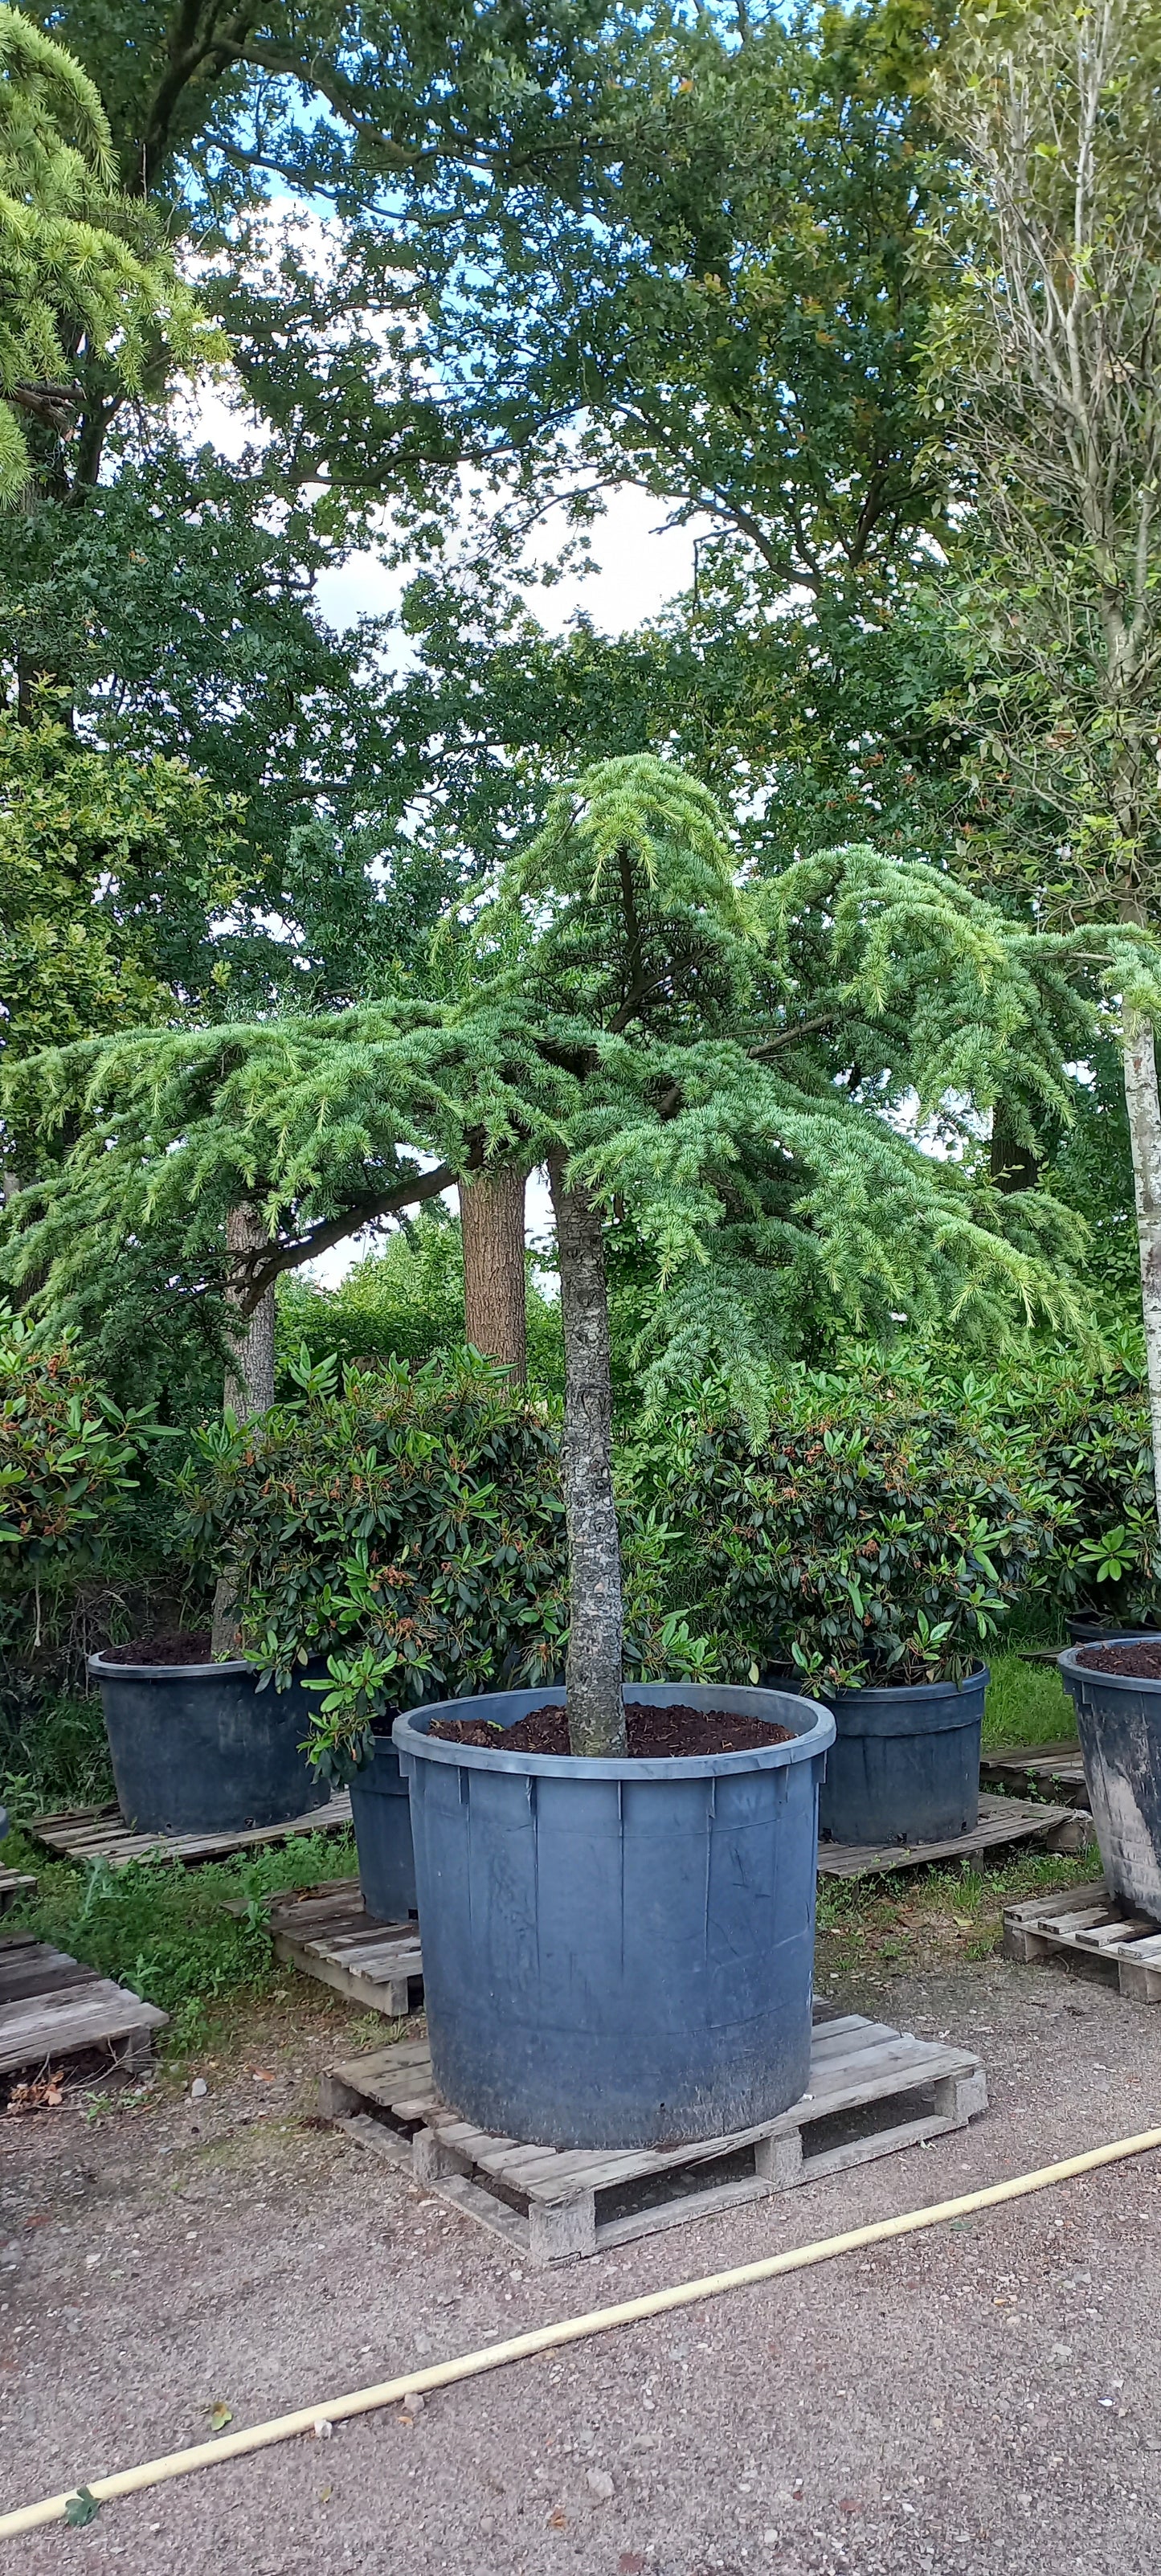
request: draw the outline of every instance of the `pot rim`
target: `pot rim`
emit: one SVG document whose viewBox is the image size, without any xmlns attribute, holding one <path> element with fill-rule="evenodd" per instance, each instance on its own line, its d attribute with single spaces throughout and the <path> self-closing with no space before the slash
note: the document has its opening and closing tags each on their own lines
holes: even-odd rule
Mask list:
<svg viewBox="0 0 1161 2576">
<path fill-rule="evenodd" d="M 882 1702 L 905 1696 L 909 1698 L 945 1698 L 976 1690 L 990 1681 L 990 1667 L 981 1661 L 960 1681 L 885 1684 L 837 1689 L 826 1694 L 826 1704 Z"/>
<path fill-rule="evenodd" d="M 813 1711 L 812 1724 L 783 1742 L 732 1753 L 648 1758 L 582 1757 L 528 1753 L 435 1740 L 415 1720 L 467 1715 L 476 1702 L 504 1697 L 523 1702 L 512 1722 L 542 1706 L 568 1699 L 563 1684 L 523 1692 L 474 1694 L 471 1698 L 423 1704 L 396 1718 L 391 1736 L 401 1756 L 483 1770 L 566 1779 L 619 1782 L 698 1779 L 780 1768 L 824 1754 L 835 1741 L 837 1730 L 832 1711 L 800 1695 L 763 1690 L 755 1686 L 699 1684 L 629 1684 L 625 1688 L 648 1705 L 683 1704 L 727 1710 L 738 1700 L 773 1699 L 787 1702 L 794 1712 Z M 761 1710 L 743 1710 L 737 1713 L 761 1715 Z"/>
<path fill-rule="evenodd" d="M 262 1668 L 243 1659 L 231 1659 L 215 1662 L 160 1664 L 156 1663 L 136 1664 L 110 1661 L 99 1651 L 87 1656 L 87 1669 L 94 1678 L 168 1681 L 174 1679 L 187 1680 L 212 1677 L 223 1678 L 246 1674 L 256 1676 Z"/>
</svg>

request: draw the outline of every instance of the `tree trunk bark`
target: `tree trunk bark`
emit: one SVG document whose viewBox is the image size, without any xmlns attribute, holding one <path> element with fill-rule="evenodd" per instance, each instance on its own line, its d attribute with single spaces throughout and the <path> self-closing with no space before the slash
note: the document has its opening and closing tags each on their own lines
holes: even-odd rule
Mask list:
<svg viewBox="0 0 1161 2576">
<path fill-rule="evenodd" d="M 233 1359 L 225 1379 L 224 1406 L 242 1421 L 269 1410 L 274 1400 L 274 1353 L 275 1291 L 270 1286 L 249 1318 L 240 1319 L 237 1330 L 228 1334 Z M 268 1239 L 258 1211 L 251 1204 L 243 1204 L 228 1212 L 226 1233 L 228 1251 L 245 1254 L 260 1249 Z M 227 1288 L 227 1302 L 237 1307 L 242 1293 L 241 1284 L 237 1289 Z"/>
<path fill-rule="evenodd" d="M 586 1189 L 565 1186 L 565 1155 L 550 1156 L 549 1172 L 557 1230 L 566 1370 L 564 1480 L 570 1583 L 570 1627 L 566 1677 L 570 1750 L 577 1756 L 623 1757 L 627 1749 L 622 1682 L 623 1631 L 620 1550 L 612 1481 L 611 1391 L 608 1313 L 601 1220 Z"/>
<path fill-rule="evenodd" d="M 239 1318 L 237 1330 L 227 1333 L 232 1359 L 225 1376 L 224 1407 L 243 1422 L 269 1410 L 274 1401 L 274 1353 L 275 1291 L 271 1285 L 250 1317 Z M 234 1579 L 227 1569 L 219 1575 L 213 1604 L 211 1650 L 212 1660 L 227 1660 L 238 1652 L 237 1594 Z M 228 1252 L 241 1255 L 260 1248 L 267 1238 L 258 1210 L 245 1202 L 228 1212 L 226 1230 Z M 242 1273 L 236 1287 L 227 1286 L 227 1302 L 237 1308 L 242 1296 Z"/>
<path fill-rule="evenodd" d="M 990 1175 L 993 1185 L 1006 1194 L 1036 1188 L 1039 1176 L 1037 1158 L 1031 1147 L 1015 1138 L 1002 1102 L 997 1102 L 993 1112 L 990 1152 Z"/>
<path fill-rule="evenodd" d="M 458 1187 L 463 1245 L 466 1339 L 473 1348 L 504 1366 L 516 1384 L 526 1382 L 525 1171 L 518 1165 L 510 1164 L 461 1177 Z"/>
<path fill-rule="evenodd" d="M 1159 1525 L 1161 1521 L 1161 1098 L 1159 1094 L 1153 1026 L 1134 1012 L 1125 1014 L 1124 1081 L 1133 1166 L 1156 1499 Z"/>
</svg>

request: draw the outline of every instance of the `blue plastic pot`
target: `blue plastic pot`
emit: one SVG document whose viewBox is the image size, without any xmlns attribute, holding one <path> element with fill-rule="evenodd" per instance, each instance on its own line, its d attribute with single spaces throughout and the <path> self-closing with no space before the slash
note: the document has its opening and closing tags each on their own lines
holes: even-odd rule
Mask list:
<svg viewBox="0 0 1161 2576">
<path fill-rule="evenodd" d="M 362 1893 L 369 1912 L 385 1923 L 400 1922 L 417 1911 L 416 1882 L 408 1783 L 402 1774 L 398 1752 L 390 1739 L 376 1736 L 372 1753 L 350 1780 L 350 1794 Z"/>
<path fill-rule="evenodd" d="M 89 1657 L 88 1669 L 99 1685 L 119 1804 L 125 1820 L 143 1831 L 173 1833 L 229 1832 L 283 1823 L 327 1802 L 330 1792 L 300 1749 L 316 1706 L 297 1678 L 284 1690 L 258 1689 L 255 1669 L 240 1659 L 195 1665 L 131 1665 Z"/>
<path fill-rule="evenodd" d="M 1080 1649 L 1072 1647 L 1057 1658 L 1063 1685 L 1073 1699 L 1089 1801 L 1106 1880 L 1110 1891 L 1161 1923 L 1161 1682 L 1107 1672 L 1079 1662 Z M 1119 1642 L 1142 1642 L 1139 1631 L 1127 1630 Z"/>
<path fill-rule="evenodd" d="M 951 1839 L 969 1831 L 978 1823 L 981 1732 L 988 1672 L 984 1666 L 964 1681 L 865 1689 L 827 1694 L 838 1730 L 820 1801 L 820 1834 L 835 1842 L 883 1846 Z"/>
<path fill-rule="evenodd" d="M 434 1717 L 482 1717 L 506 1726 L 562 1694 L 560 1686 L 440 1703 L 398 1718 L 392 1733 L 410 1789 L 428 2024 L 436 2085 L 466 2118 L 495 2133 L 552 2146 L 637 2148 L 723 2135 L 771 2119 L 801 2096 L 809 2078 L 819 1779 L 835 1727 L 829 1713 L 799 1696 L 720 1685 L 631 1686 L 631 1699 L 751 1714 L 791 1730 L 791 1740 L 732 1754 L 651 1760 L 574 1759 L 433 1741 L 427 1731 Z"/>
</svg>

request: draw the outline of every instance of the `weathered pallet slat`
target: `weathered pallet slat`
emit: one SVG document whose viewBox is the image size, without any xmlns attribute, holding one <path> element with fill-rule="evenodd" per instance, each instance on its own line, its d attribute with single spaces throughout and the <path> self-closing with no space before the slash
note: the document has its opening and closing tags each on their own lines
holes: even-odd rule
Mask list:
<svg viewBox="0 0 1161 2576">
<path fill-rule="evenodd" d="M 272 1826 L 243 1828 L 228 1833 L 178 1834 L 139 1833 L 126 1824 L 117 1807 L 78 1809 L 39 1816 L 29 1829 L 39 1841 L 62 1856 L 81 1862 L 102 1859 L 115 1869 L 134 1861 L 161 1858 L 184 1864 L 224 1858 L 249 1849 L 316 1832 L 331 1833 L 351 1825 L 350 1797 L 344 1790 L 308 1813 Z"/>
<path fill-rule="evenodd" d="M 0 1916 L 6 1914 L 20 1895 L 33 1893 L 38 1883 L 35 1875 L 4 1867 L 0 1872 Z"/>
<path fill-rule="evenodd" d="M 347 2000 L 395 2019 L 406 2017 L 422 2000 L 422 1956 L 416 1920 L 386 1925 L 367 1911 L 357 1878 L 350 1878 L 299 1891 L 278 1891 L 266 1901 L 266 1919 L 278 1958 L 328 1986 Z"/>
<path fill-rule="evenodd" d="M 981 1758 L 980 1777 L 983 1788 L 1026 1797 L 1038 1794 L 1073 1807 L 1087 1809 L 1089 1804 L 1080 1746 L 1074 1738 L 1033 1746 L 1004 1747 L 985 1752 Z"/>
<path fill-rule="evenodd" d="M 167 2023 L 167 2014 L 81 1963 L 26 1934 L 0 1935 L 0 2076 L 73 2054 L 104 2048 L 121 2071 L 140 2072 L 150 2063 L 153 2031 Z"/>
<path fill-rule="evenodd" d="M 1059 1959 L 1082 1958 L 1115 1968 L 1121 1994 L 1145 2003 L 1161 2003 L 1161 1927 L 1152 1919 L 1126 1909 L 1121 1901 L 1110 1898 L 1103 1881 L 1025 1902 L 1005 1909 L 1003 1946 L 1007 1956 L 1027 1963 L 1055 1955 Z"/>
<path fill-rule="evenodd" d="M 795 2186 L 959 2128 L 988 2106 L 985 2072 L 975 2054 L 850 2016 L 816 2027 L 809 2089 L 800 2101 L 773 2121 L 737 2133 L 662 2150 L 561 2151 L 484 2133 L 440 2104 L 430 2085 L 430 2060 L 422 2044 L 384 2049 L 338 2064 L 323 2078 L 322 2109 L 358 2142 L 515 2245 L 534 2263 L 548 2263 L 587 2254 Z M 901 2117 L 881 2124 L 876 2107 L 898 2103 Z M 832 2133 L 840 2114 L 845 2134 Z"/>
<path fill-rule="evenodd" d="M 977 1859 L 994 1850 L 1022 1841 L 1035 1840 L 1056 1851 L 1073 1852 L 1083 1848 L 1092 1831 L 1087 1816 L 1074 1807 L 981 1793 L 978 1825 L 965 1835 L 932 1842 L 879 1847 L 819 1842 L 818 1866 L 820 1875 L 849 1879 L 920 1867 L 948 1859 Z"/>
</svg>

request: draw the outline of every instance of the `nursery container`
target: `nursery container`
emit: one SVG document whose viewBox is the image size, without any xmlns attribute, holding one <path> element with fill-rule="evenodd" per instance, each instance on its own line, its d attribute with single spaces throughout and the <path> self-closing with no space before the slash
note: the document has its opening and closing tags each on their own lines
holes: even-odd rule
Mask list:
<svg viewBox="0 0 1161 2576">
<path fill-rule="evenodd" d="M 388 1923 L 400 1921 L 417 1912 L 416 1883 L 408 1782 L 401 1772 L 399 1753 L 389 1737 L 375 1736 L 373 1750 L 350 1779 L 350 1792 L 361 1888 L 369 1913 Z"/>
<path fill-rule="evenodd" d="M 89 1658 L 88 1669 L 99 1685 L 119 1804 L 126 1821 L 143 1831 L 208 1834 L 279 1824 L 327 1802 L 330 1793 L 299 1748 L 310 1724 L 314 1703 L 297 1678 L 281 1693 L 272 1684 L 259 1691 L 255 1668 L 240 1660 L 186 1664 L 108 1662 L 99 1652 Z"/>
<path fill-rule="evenodd" d="M 988 1672 L 983 1666 L 962 1682 L 948 1681 L 826 1693 L 827 1703 L 834 1711 L 837 1733 L 820 1799 L 820 1834 L 836 1842 L 883 1846 L 949 1839 L 971 1831 L 978 1821 L 981 1729 Z"/>
<path fill-rule="evenodd" d="M 1146 1613 L 1128 1614 L 1119 1619 L 1112 1615 L 1084 1612 L 1067 1614 L 1064 1622 L 1070 1645 L 1078 1646 L 1108 1642 L 1138 1634 L 1161 1638 L 1161 1626 Z"/>
<path fill-rule="evenodd" d="M 1073 1700 L 1090 1806 L 1109 1891 L 1161 1923 L 1161 1681 L 1107 1672 L 1079 1662 L 1080 1649 L 1072 1647 L 1058 1658 L 1062 1682 Z M 1136 1632 L 1128 1629 L 1120 1642 L 1134 1642 Z"/>
<path fill-rule="evenodd" d="M 472 2122 L 505 2136 L 562 2147 L 644 2147 L 722 2135 L 771 2119 L 801 2096 L 809 2075 L 819 1780 L 835 1724 L 829 1713 L 796 1694 L 686 1683 L 627 1687 L 629 1701 L 749 1714 L 790 1730 L 790 1740 L 732 1754 L 635 1760 L 536 1755 L 432 1740 L 433 1719 L 481 1717 L 506 1726 L 563 1695 L 560 1685 L 430 1705 L 398 1718 L 392 1732 L 409 1785 L 433 2073 L 443 2096 Z"/>
</svg>

